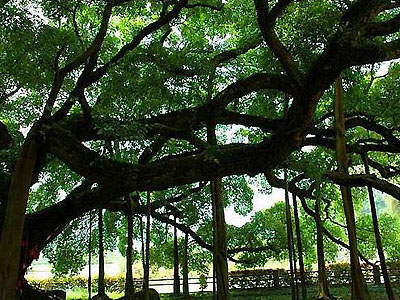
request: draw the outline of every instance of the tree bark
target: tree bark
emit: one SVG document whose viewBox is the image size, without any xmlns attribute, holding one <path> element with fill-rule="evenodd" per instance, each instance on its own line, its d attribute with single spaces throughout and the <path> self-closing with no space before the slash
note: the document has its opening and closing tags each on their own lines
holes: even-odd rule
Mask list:
<svg viewBox="0 0 400 300">
<path fill-rule="evenodd" d="M 299 300 L 299 295 L 298 278 L 297 264 L 296 253 L 294 239 L 294 237 L 292 241 L 293 249 L 292 247 L 293 259 L 293 263 L 294 279 L 295 297 L 296 300 Z M 292 234 L 293 236 L 293 233 Z"/>
<path fill-rule="evenodd" d="M 88 298 L 89 300 L 91 299 L 92 283 L 92 277 L 91 270 L 92 258 L 91 253 L 92 255 L 92 212 L 90 212 L 89 215 L 89 232 L 88 251 L 88 293 Z"/>
<path fill-rule="evenodd" d="M 290 276 L 291 296 L 292 300 L 296 300 L 296 290 L 294 270 L 293 259 L 293 230 L 292 225 L 291 212 L 289 198 L 288 184 L 287 177 L 287 172 L 285 169 L 284 173 L 285 187 L 285 209 L 286 222 L 287 238 L 287 242 L 289 262 Z"/>
<path fill-rule="evenodd" d="M 98 288 L 98 295 L 101 296 L 105 296 L 105 284 L 104 280 L 105 276 L 104 247 L 104 243 L 103 222 L 103 209 L 99 209 L 98 212 L 98 220 L 99 240 L 99 267 Z"/>
<path fill-rule="evenodd" d="M 175 225 L 174 227 L 174 286 L 173 290 L 175 295 L 179 295 L 180 293 L 180 285 L 179 258 L 178 238 L 177 233 L 177 229 Z M 174 216 L 176 223 L 177 219 L 176 216 Z"/>
<path fill-rule="evenodd" d="M 229 290 L 228 267 L 227 257 L 226 236 L 226 226 L 224 212 L 224 206 L 222 196 L 222 178 L 219 177 L 210 182 L 213 213 L 214 257 L 214 265 L 217 282 L 217 290 L 216 292 L 217 300 L 225 300 L 229 299 Z M 217 142 L 215 132 L 215 124 L 207 126 L 207 136 L 208 142 L 211 147 L 216 146 Z"/>
<path fill-rule="evenodd" d="M 183 294 L 185 299 L 189 299 L 190 296 L 189 291 L 189 280 L 188 261 L 188 241 L 189 237 L 187 233 L 185 235 L 184 243 L 184 247 L 182 263 L 183 283 Z"/>
<path fill-rule="evenodd" d="M 148 294 L 149 286 L 150 274 L 149 270 L 150 266 L 149 260 L 150 262 L 150 232 L 151 226 L 150 222 L 151 222 L 150 218 L 151 214 L 151 209 L 150 192 L 147 192 L 147 210 L 146 237 L 146 247 L 145 252 L 146 250 L 145 261 L 144 280 L 145 300 L 149 300 L 149 292 Z"/>
<path fill-rule="evenodd" d="M 325 262 L 324 252 L 323 231 L 323 226 L 320 215 L 320 202 L 321 198 L 320 191 L 320 186 L 318 185 L 316 193 L 317 193 L 316 197 L 315 208 L 315 218 L 317 233 L 317 251 L 318 273 L 318 286 L 316 299 L 333 299 L 330 294 L 329 291 L 327 280 Z"/>
<path fill-rule="evenodd" d="M 356 234 L 355 217 L 351 191 L 351 189 L 344 186 L 340 186 L 341 191 L 347 228 L 350 250 L 350 259 L 352 283 L 352 300 L 369 300 L 370 296 L 367 289 L 365 280 L 362 273 L 358 255 L 357 238 Z M 348 175 L 348 160 L 346 154 L 345 126 L 342 93 L 342 87 L 341 78 L 336 80 L 335 89 L 336 94 L 335 107 L 335 147 L 339 173 Z"/>
<path fill-rule="evenodd" d="M 395 296 L 391 284 L 389 276 L 387 269 L 386 262 L 379 228 L 379 224 L 378 219 L 375 202 L 372 186 L 367 187 L 368 190 L 370 205 L 374 231 L 377 249 L 381 267 L 382 273 L 384 280 L 385 287 L 389 300 L 395 300 Z M 366 174 L 370 174 L 367 154 L 363 154 L 362 157 L 364 163 L 365 169 Z"/>
<path fill-rule="evenodd" d="M 306 300 L 307 298 L 307 290 L 305 272 L 304 263 L 303 250 L 301 236 L 300 222 L 299 219 L 297 201 L 296 196 L 297 195 L 293 194 L 293 206 L 295 223 L 296 237 L 298 254 L 299 260 L 299 264 L 300 278 L 301 284 L 302 300 Z"/>
<path fill-rule="evenodd" d="M 126 268 L 125 291 L 125 295 L 126 299 L 133 299 L 135 290 L 134 289 L 133 274 L 132 269 L 133 261 L 132 263 L 133 241 L 133 223 L 132 204 L 132 200 L 130 196 L 126 196 L 127 204 L 126 212 L 127 226 L 127 239 L 126 262 Z"/>
<path fill-rule="evenodd" d="M 213 245 L 213 260 L 212 275 L 213 293 L 213 300 L 217 300 L 217 279 L 216 268 L 217 264 L 216 261 L 217 255 L 215 247 Z M 213 230 L 213 241 L 215 241 L 215 230 Z"/>
<path fill-rule="evenodd" d="M 146 266 L 146 257 L 145 259 L 146 254 L 144 236 L 144 229 L 142 217 L 140 215 L 139 219 L 140 223 L 141 245 L 141 250 L 143 274 L 143 279 L 142 288 L 145 289 L 145 284 L 144 277 Z"/>
<path fill-rule="evenodd" d="M 228 269 L 227 255 L 226 240 L 226 227 L 224 214 L 224 210 L 221 191 L 222 189 L 222 179 L 220 178 L 213 182 L 212 186 L 215 213 L 214 212 L 215 220 L 215 238 L 214 245 L 216 256 L 216 267 L 217 289 L 217 300 L 225 300 L 229 299 L 229 292 Z"/>
<path fill-rule="evenodd" d="M 19 273 L 20 264 L 21 242 L 23 233 L 26 207 L 37 155 L 38 147 L 35 137 L 35 129 L 31 129 L 25 141 L 19 154 L 18 159 L 12 177 L 11 183 L 8 194 L 8 198 L 5 215 L 4 223 L 1 235 L 0 246 L 0 300 L 13 300 L 16 296 L 16 288 L 22 288 L 22 282 L 17 282 Z"/>
</svg>

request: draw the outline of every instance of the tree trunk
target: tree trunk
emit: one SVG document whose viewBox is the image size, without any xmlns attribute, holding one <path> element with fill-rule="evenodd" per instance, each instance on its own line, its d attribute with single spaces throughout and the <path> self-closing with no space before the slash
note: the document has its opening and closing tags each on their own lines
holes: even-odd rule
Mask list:
<svg viewBox="0 0 400 300">
<path fill-rule="evenodd" d="M 217 255 L 215 247 L 213 247 L 213 264 L 212 275 L 213 293 L 213 300 L 217 300 L 217 281 L 216 268 L 217 264 L 216 261 Z M 212 231 L 214 231 L 213 236 L 213 241 L 215 241 L 215 230 Z"/>
<path fill-rule="evenodd" d="M 320 187 L 318 184 L 316 193 L 317 193 L 316 197 L 315 208 L 315 218 L 317 233 L 317 250 L 318 272 L 318 281 L 317 294 L 316 299 L 332 299 L 331 294 L 330 296 L 327 280 L 325 262 L 324 252 L 323 231 L 323 226 L 320 215 L 320 202 L 321 198 L 320 191 Z"/>
<path fill-rule="evenodd" d="M 287 240 L 288 252 L 289 260 L 290 274 L 291 296 L 292 300 L 296 300 L 296 287 L 294 277 L 293 253 L 293 230 L 292 225 L 291 212 L 289 198 L 288 184 L 287 177 L 287 173 L 286 169 L 284 173 L 285 187 L 285 209 L 286 207 L 285 214 L 286 218 Z"/>
<path fill-rule="evenodd" d="M 133 299 L 135 290 L 134 289 L 132 266 L 133 262 L 132 263 L 133 241 L 133 224 L 132 203 L 132 198 L 128 196 L 124 198 L 126 198 L 127 206 L 126 213 L 128 234 L 127 239 L 126 262 L 126 268 L 125 291 L 125 295 L 126 299 Z"/>
<path fill-rule="evenodd" d="M 375 202 L 373 191 L 372 187 L 368 186 L 368 190 L 371 212 L 373 222 L 373 226 L 375 237 L 378 254 L 380 261 L 381 268 L 385 286 L 388 297 L 389 300 L 395 300 L 395 296 L 391 284 L 388 272 L 387 270 L 386 261 L 383 248 L 382 243 L 379 227 L 378 219 Z M 370 174 L 368 159 L 367 153 L 361 156 L 364 162 L 365 170 L 366 174 Z"/>
<path fill-rule="evenodd" d="M 307 292 L 306 281 L 304 263 L 303 252 L 301 236 L 300 223 L 299 219 L 297 201 L 296 196 L 297 195 L 293 194 L 293 203 L 294 215 L 295 223 L 296 237 L 299 262 L 300 280 L 301 282 L 302 300 L 306 300 L 307 298 Z"/>
<path fill-rule="evenodd" d="M 92 212 L 90 212 L 89 215 L 89 232 L 88 251 L 88 293 L 88 299 L 91 299 L 92 281 L 91 267 L 92 261 L 92 256 L 91 258 L 92 250 Z"/>
<path fill-rule="evenodd" d="M 189 280 L 188 261 L 188 235 L 186 232 L 184 242 L 184 247 L 182 263 L 183 283 L 183 294 L 185 299 L 189 299 L 190 295 L 189 294 Z"/>
<path fill-rule="evenodd" d="M 226 236 L 226 226 L 224 212 L 224 206 L 222 196 L 222 178 L 217 178 L 210 182 L 213 212 L 214 245 L 214 264 L 217 281 L 217 300 L 225 300 L 229 299 L 229 290 L 228 267 L 227 257 Z M 207 126 L 207 136 L 208 142 L 211 146 L 211 147 L 217 144 L 215 132 L 215 124 Z"/>
<path fill-rule="evenodd" d="M 16 296 L 16 288 L 21 289 L 23 282 L 17 282 L 19 273 L 20 263 L 21 243 L 23 232 L 26 208 L 33 174 L 35 165 L 38 148 L 35 138 L 35 130 L 33 128 L 29 133 L 21 149 L 12 177 L 11 184 L 9 190 L 4 222 L 0 243 L 0 300 L 14 300 Z"/>
<path fill-rule="evenodd" d="M 146 267 L 145 250 L 144 232 L 144 229 L 142 217 L 139 217 L 140 232 L 141 244 L 141 253 L 142 259 L 143 277 L 142 287 L 143 289 L 145 288 L 144 275 Z"/>
<path fill-rule="evenodd" d="M 98 288 L 98 295 L 101 296 L 105 296 L 105 284 L 104 280 L 105 276 L 104 253 L 104 246 L 103 225 L 103 210 L 99 208 L 98 213 L 98 220 L 99 240 L 99 267 Z"/>
<path fill-rule="evenodd" d="M 291 232 L 292 238 L 292 245 L 293 261 L 294 279 L 295 295 L 295 299 L 297 300 L 299 299 L 299 295 L 298 278 L 297 264 L 296 253 L 295 244 L 293 235 L 293 231 Z"/>
<path fill-rule="evenodd" d="M 180 287 L 179 260 L 179 253 L 178 242 L 177 229 L 175 225 L 174 227 L 174 287 L 173 289 L 174 295 L 179 295 L 180 293 Z M 175 215 L 175 224 L 177 220 L 177 219 Z"/>
<path fill-rule="evenodd" d="M 151 225 L 150 223 L 151 209 L 150 192 L 147 192 L 147 210 L 146 237 L 146 246 L 145 253 L 146 251 L 145 260 L 144 280 L 145 300 L 149 300 L 149 292 L 148 294 L 149 286 L 150 274 L 149 270 L 150 266 L 149 259 L 150 261 L 150 233 Z"/>
<path fill-rule="evenodd" d="M 358 253 L 354 210 L 351 191 L 350 187 L 341 186 L 341 191 L 343 203 L 349 242 L 350 252 L 350 259 L 352 283 L 352 300 L 369 300 L 370 298 L 362 272 L 359 260 Z M 345 125 L 342 92 L 342 84 L 340 78 L 336 80 L 335 89 L 336 93 L 335 110 L 335 129 L 336 133 L 335 140 L 335 145 L 338 167 L 338 171 L 343 174 L 348 175 L 348 160 L 346 154 Z"/>
<path fill-rule="evenodd" d="M 228 269 L 227 257 L 226 238 L 226 227 L 224 214 L 224 210 L 221 192 L 222 186 L 222 181 L 220 177 L 213 182 L 212 186 L 214 198 L 215 206 L 214 204 L 215 211 L 214 215 L 216 219 L 215 223 L 216 229 L 215 235 L 216 239 L 214 244 L 216 255 L 216 266 L 217 288 L 217 300 L 225 300 L 229 299 L 229 292 Z"/>
</svg>

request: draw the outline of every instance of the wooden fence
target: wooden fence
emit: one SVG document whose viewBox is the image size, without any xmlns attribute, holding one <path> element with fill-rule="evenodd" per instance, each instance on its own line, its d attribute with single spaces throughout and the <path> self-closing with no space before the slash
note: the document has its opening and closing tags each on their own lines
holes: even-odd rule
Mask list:
<svg viewBox="0 0 400 300">
<path fill-rule="evenodd" d="M 290 287 L 290 273 L 284 270 L 263 270 L 259 272 L 255 271 L 255 272 L 250 271 L 245 274 L 230 274 L 229 279 L 231 289 L 243 289 L 272 288 L 281 288 Z M 350 270 L 337 270 L 333 271 L 327 270 L 327 279 L 329 285 L 349 285 L 351 282 Z M 379 269 L 363 269 L 362 271 L 368 285 L 378 285 L 383 283 L 383 279 Z M 172 292 L 173 279 L 150 279 L 150 286 L 156 289 L 161 289 L 165 292 Z M 190 291 L 196 291 L 201 290 L 200 286 L 204 284 L 204 278 L 202 283 L 199 277 L 189 278 Z M 318 278 L 318 271 L 308 271 L 306 274 L 306 279 L 307 285 L 316 285 Z M 400 269 L 390 269 L 389 272 L 390 278 L 393 283 L 400 283 Z M 203 290 L 211 290 L 213 283 L 213 277 L 206 277 L 206 288 Z M 134 282 L 139 288 L 141 285 L 141 280 L 138 280 Z M 297 279 L 300 283 L 299 275 L 297 273 Z"/>
</svg>

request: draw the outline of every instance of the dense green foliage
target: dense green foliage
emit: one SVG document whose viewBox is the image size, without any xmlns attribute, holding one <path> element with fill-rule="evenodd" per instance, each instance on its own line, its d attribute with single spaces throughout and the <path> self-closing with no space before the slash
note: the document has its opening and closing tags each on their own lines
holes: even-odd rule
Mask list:
<svg viewBox="0 0 400 300">
<path fill-rule="evenodd" d="M 234 210 L 234 218 L 249 220 L 242 226 L 235 226 L 235 220 L 227 220 L 227 254 L 239 269 L 262 267 L 273 261 L 285 262 L 288 258 L 284 199 L 271 197 L 272 190 L 286 188 L 283 174 L 287 172 L 288 189 L 293 210 L 292 194 L 297 196 L 305 265 L 310 270 L 317 261 L 315 211 L 317 186 L 321 185 L 321 216 L 324 228 L 325 260 L 331 262 L 342 260 L 348 252 L 348 241 L 340 184 L 352 186 L 359 249 L 365 262 L 375 262 L 377 250 L 366 185 L 374 188 L 385 255 L 392 261 L 400 259 L 400 220 L 395 202 L 399 200 L 400 126 L 400 64 L 394 59 L 399 58 L 399 5 L 389 6 L 390 1 L 332 1 L 174 0 L 98 1 L 76 0 L 10 0 L 0 4 L 0 133 L 11 140 L 0 144 L 1 165 L 0 227 L 5 219 L 9 185 L 28 132 L 34 136 L 38 151 L 29 192 L 23 236 L 48 258 L 57 276 L 77 274 L 86 265 L 90 242 L 94 256 L 98 253 L 97 209 L 104 208 L 104 239 L 106 251 L 118 250 L 125 257 L 127 244 L 127 199 L 132 199 L 134 219 L 134 261 L 141 261 L 145 232 L 146 198 L 149 191 L 152 207 L 150 264 L 154 268 L 172 268 L 174 259 L 173 228 L 178 227 L 179 253 L 182 258 L 185 233 L 190 235 L 188 269 L 202 275 L 209 274 L 212 263 L 213 221 L 210 181 L 222 177 L 222 195 L 225 211 Z M 335 99 L 334 80 L 340 75 L 343 81 L 349 166 L 349 176 L 337 172 L 333 107 Z M 366 175 L 361 155 L 369 155 L 373 175 Z M 266 210 L 255 210 L 262 198 L 272 203 Z M 257 4 L 263 2 L 269 10 L 263 18 L 272 24 L 263 24 L 262 12 Z M 210 145 L 210 129 L 216 126 L 216 145 Z"/>
</svg>

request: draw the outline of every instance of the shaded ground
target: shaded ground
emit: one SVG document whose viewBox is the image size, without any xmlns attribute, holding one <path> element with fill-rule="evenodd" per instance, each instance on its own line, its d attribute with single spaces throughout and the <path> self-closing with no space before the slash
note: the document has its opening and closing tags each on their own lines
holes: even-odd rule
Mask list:
<svg viewBox="0 0 400 300">
<path fill-rule="evenodd" d="M 290 289 L 260 289 L 256 290 L 252 290 L 232 291 L 231 294 L 232 295 L 231 300 L 291 300 Z M 369 289 L 372 300 L 382 300 L 387 299 L 383 284 L 382 286 L 370 286 Z M 332 295 L 343 300 L 350 300 L 350 291 L 349 287 L 342 287 L 332 287 L 331 289 Z M 207 292 L 194 294 L 191 297 L 192 300 L 208 300 L 212 299 L 212 294 Z M 84 290 L 82 290 L 80 295 L 78 290 L 68 296 L 68 300 L 76 300 L 87 299 L 87 297 Z M 160 296 L 162 300 L 173 300 L 184 299 L 182 298 L 164 294 Z M 308 295 L 311 300 L 316 293 L 316 289 L 313 287 L 308 287 Z M 400 295 L 400 286 L 396 285 L 394 288 L 396 295 Z M 112 294 L 111 297 L 116 298 L 123 295 Z"/>
<path fill-rule="evenodd" d="M 261 290 L 254 290 L 234 291 L 233 290 L 231 294 L 232 296 L 231 300 L 291 300 L 291 294 L 289 289 L 263 289 Z M 370 286 L 369 290 L 371 294 L 371 300 L 383 300 L 387 298 L 385 291 L 384 286 Z M 351 300 L 349 287 L 332 287 L 331 289 L 332 295 L 339 298 L 343 300 Z M 208 300 L 212 299 L 212 294 L 208 293 L 202 293 L 204 294 L 195 295 L 190 299 L 197 300 Z M 316 289 L 313 287 L 308 287 L 308 295 L 311 300 L 316 293 Z M 163 295 L 161 300 L 167 300 L 180 299 L 174 297 Z M 400 287 L 396 285 L 395 290 L 396 295 L 400 295 Z"/>
</svg>

